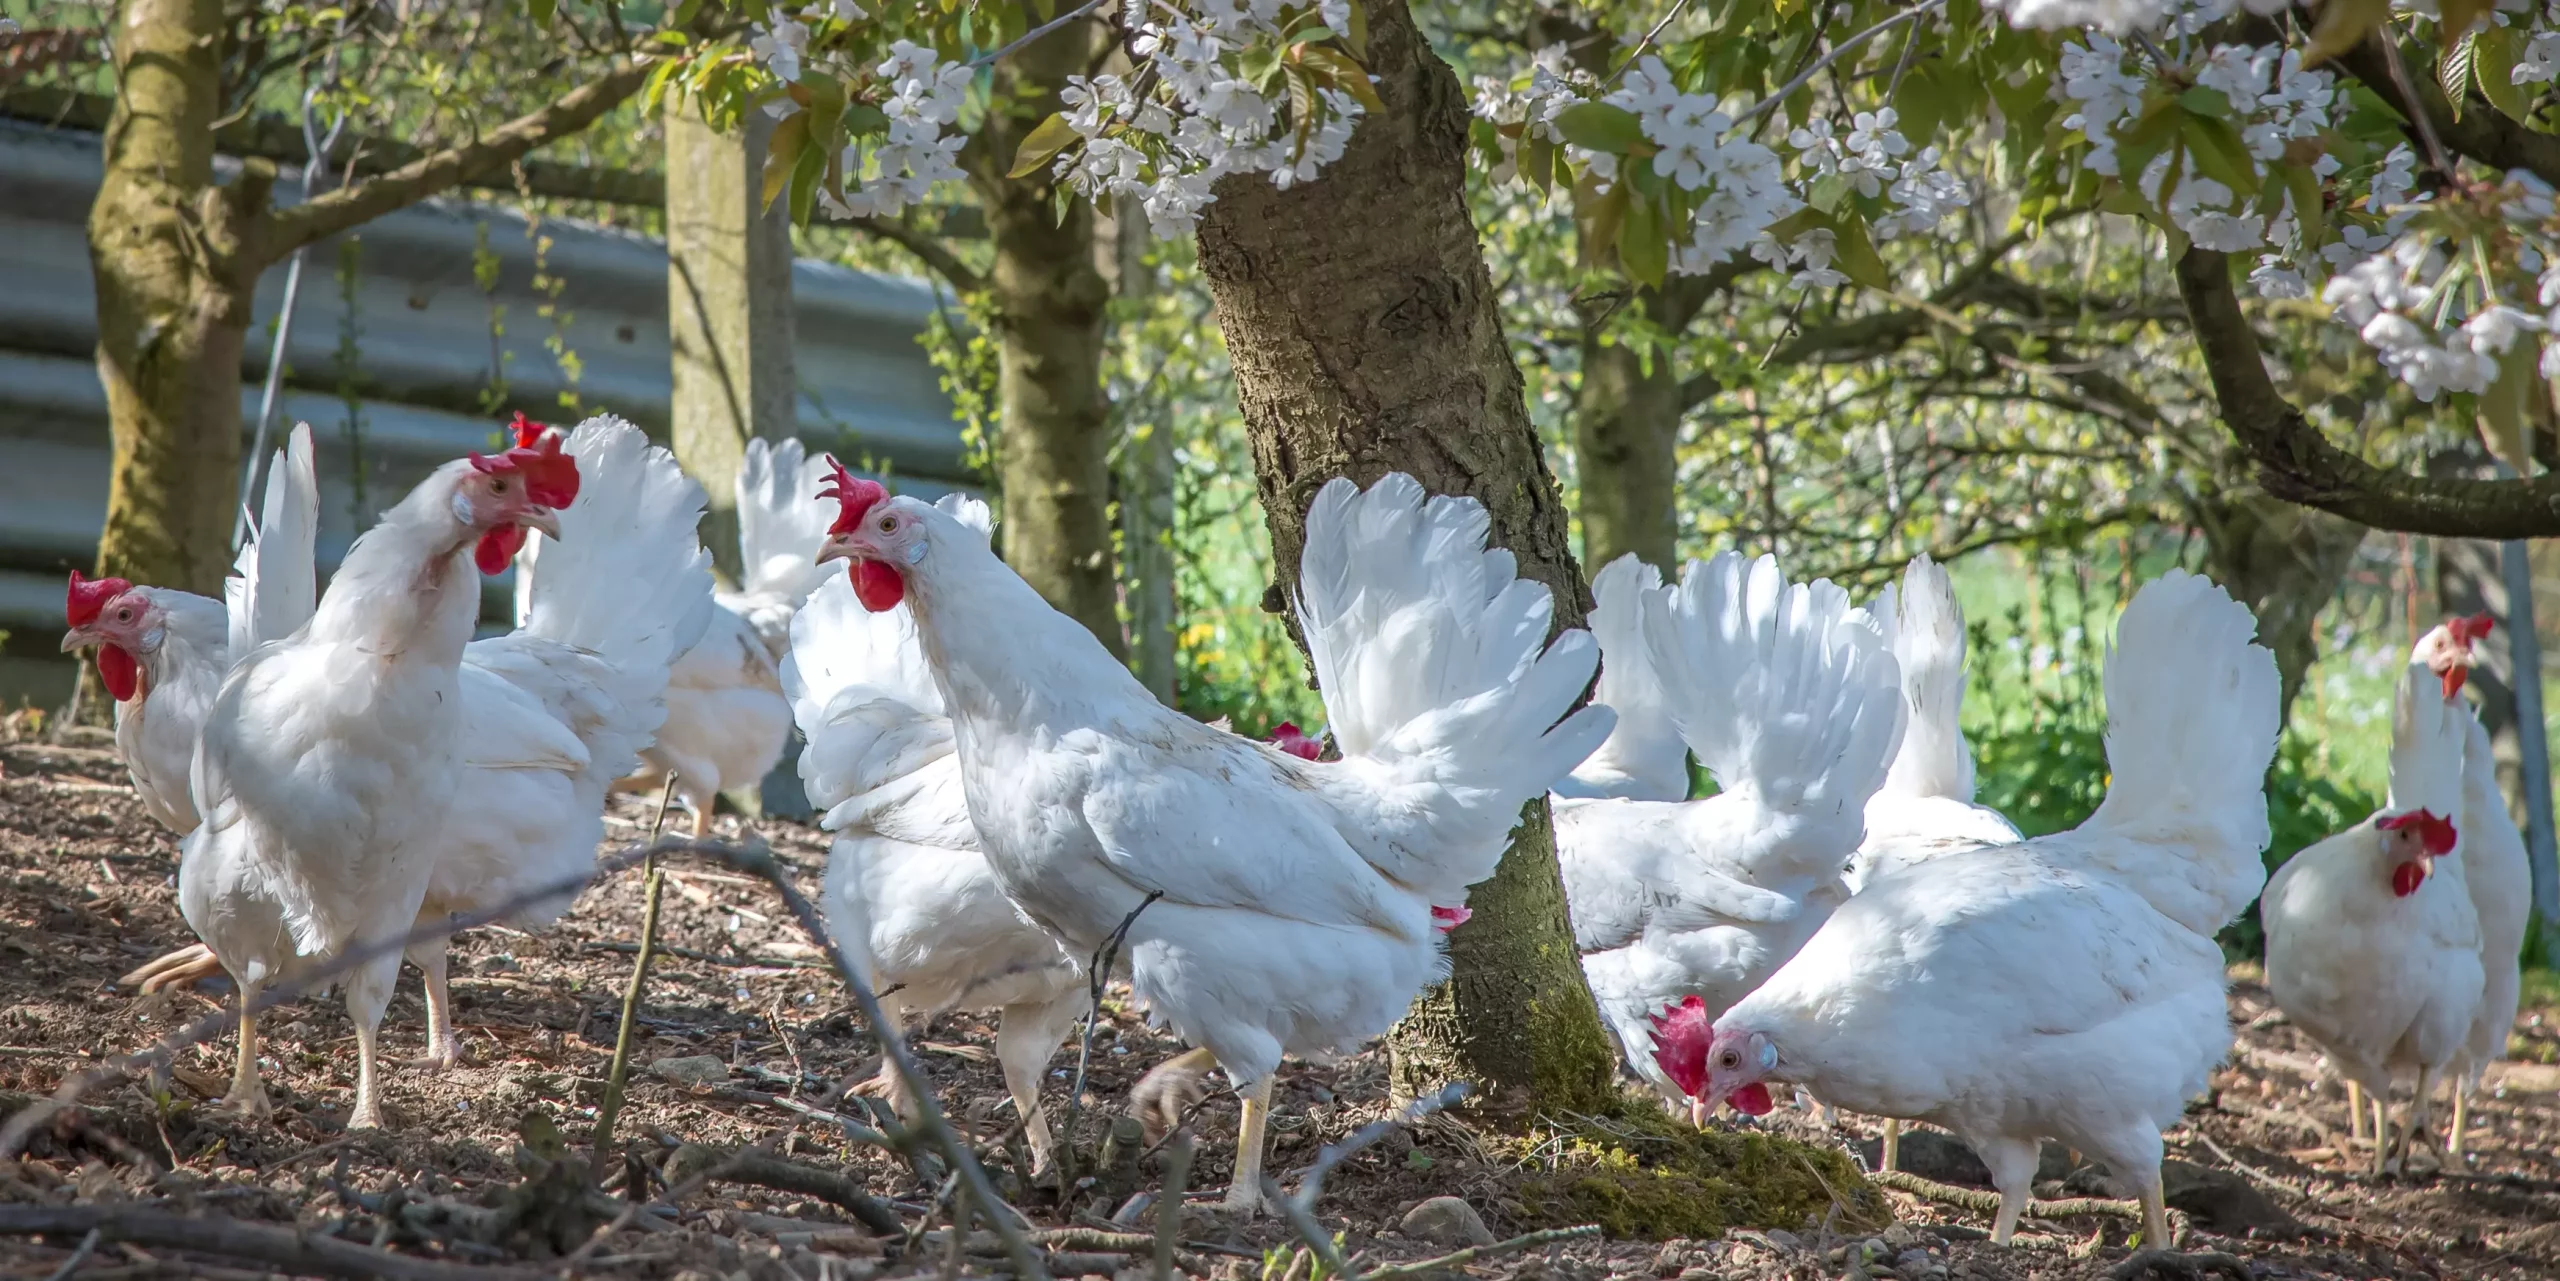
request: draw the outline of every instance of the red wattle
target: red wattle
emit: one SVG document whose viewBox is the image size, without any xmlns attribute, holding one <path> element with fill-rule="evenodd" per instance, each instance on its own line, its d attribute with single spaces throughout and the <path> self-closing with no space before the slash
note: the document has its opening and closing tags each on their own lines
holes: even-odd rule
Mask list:
<svg viewBox="0 0 2560 1281">
<path fill-rule="evenodd" d="M 875 561 L 860 560 L 853 563 L 850 574 L 858 599 L 868 609 L 874 612 L 883 612 L 895 607 L 902 601 L 904 586 L 902 576 L 887 564 Z"/>
<path fill-rule="evenodd" d="M 1774 1105 L 1769 1091 L 1765 1084 L 1754 1082 L 1738 1088 L 1729 1097 L 1728 1101 L 1738 1112 L 1755 1117 L 1770 1113 Z"/>
<path fill-rule="evenodd" d="M 2395 896 L 2404 898 L 2413 894 L 2423 885 L 2429 874 L 2425 863 L 2421 861 L 2411 861 L 2395 865 L 2392 874 L 2392 886 Z"/>
<path fill-rule="evenodd" d="M 1453 907 L 1434 906 L 1430 909 L 1435 929 L 1442 934 L 1448 933 L 1472 918 L 1472 909 L 1463 906 Z"/>
<path fill-rule="evenodd" d="M 140 677 L 138 662 L 130 653 L 112 643 L 99 646 L 95 661 L 103 682 L 113 698 L 120 702 L 132 701 L 139 689 Z"/>
<path fill-rule="evenodd" d="M 512 525 L 504 525 L 486 532 L 475 545 L 475 563 L 482 573 L 493 576 L 505 572 L 526 540 L 527 534 L 523 528 Z"/>
<path fill-rule="evenodd" d="M 2467 679 L 2467 668 L 2456 666 L 2447 669 L 2441 676 L 2443 696 L 2449 700 L 2455 698 L 2464 686 Z"/>
</svg>

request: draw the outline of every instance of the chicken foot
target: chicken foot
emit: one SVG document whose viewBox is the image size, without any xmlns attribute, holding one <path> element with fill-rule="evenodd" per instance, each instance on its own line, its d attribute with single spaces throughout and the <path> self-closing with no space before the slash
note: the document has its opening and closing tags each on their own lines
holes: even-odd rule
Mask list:
<svg viewBox="0 0 2560 1281">
<path fill-rule="evenodd" d="M 418 967 L 423 974 L 426 1002 L 426 1053 L 409 1061 L 412 1066 L 436 1072 L 449 1070 L 463 1062 L 463 1050 L 454 1018 L 449 982 L 447 949 L 443 940 L 435 940 L 412 949 L 406 958 Z"/>
<path fill-rule="evenodd" d="M 238 1028 L 238 1047 L 232 1084 L 218 1107 L 255 1118 L 271 1114 L 271 1107 L 264 1093 L 259 1073 L 256 1015 L 251 1011 L 260 990 L 249 984 L 234 984 L 238 987 L 241 1012 Z"/>
<path fill-rule="evenodd" d="M 1207 1096 L 1206 1074 L 1217 1066 L 1214 1056 L 1206 1049 L 1191 1049 L 1150 1069 L 1129 1091 L 1128 1113 L 1141 1121 L 1145 1142 L 1152 1148 L 1181 1124 L 1191 1108 Z"/>
<path fill-rule="evenodd" d="M 198 943 L 162 955 L 127 973 L 118 980 L 118 985 L 136 988 L 143 994 L 149 994 L 167 987 L 185 988 L 203 980 L 223 973 L 223 967 L 206 945 Z"/>
<path fill-rule="evenodd" d="M 1276 1213 L 1277 1209 L 1261 1188 L 1269 1111 L 1276 1078 L 1266 1074 L 1245 1092 L 1234 1173 L 1223 1203 L 1226 1210 L 1241 1217 L 1252 1218 Z"/>
<path fill-rule="evenodd" d="M 2350 1116 L 2349 1138 L 2350 1142 L 2364 1141 L 2367 1137 L 2367 1118 L 2362 1087 L 2357 1081 L 2350 1079 L 2345 1082 L 2347 1102 Z"/>
</svg>

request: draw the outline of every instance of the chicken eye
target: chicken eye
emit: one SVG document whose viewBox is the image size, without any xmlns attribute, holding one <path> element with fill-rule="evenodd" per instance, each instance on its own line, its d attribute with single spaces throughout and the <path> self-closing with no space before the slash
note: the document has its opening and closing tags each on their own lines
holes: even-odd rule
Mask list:
<svg viewBox="0 0 2560 1281">
<path fill-rule="evenodd" d="M 878 527 L 882 533 L 894 532 L 896 525 L 895 516 L 884 516 L 880 521 Z"/>
<path fill-rule="evenodd" d="M 1728 1068 L 1737 1068 L 1739 1064 L 1739 1057 L 1736 1052 L 1728 1050 L 1720 1058 L 1721 1066 Z"/>
<path fill-rule="evenodd" d="M 122 622 L 128 622 L 132 621 L 133 615 L 130 607 L 121 607 L 117 612 L 117 621 Z"/>
<path fill-rule="evenodd" d="M 494 495 L 503 495 L 508 492 L 510 483 L 506 477 L 502 476 L 492 477 L 489 486 L 490 492 Z"/>
</svg>

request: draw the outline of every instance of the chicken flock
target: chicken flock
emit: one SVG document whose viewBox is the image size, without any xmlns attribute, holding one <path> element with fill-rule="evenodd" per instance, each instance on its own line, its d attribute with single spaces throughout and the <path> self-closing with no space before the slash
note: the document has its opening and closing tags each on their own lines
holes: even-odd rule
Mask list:
<svg viewBox="0 0 2560 1281">
<path fill-rule="evenodd" d="M 2253 618 L 2214 583 L 2172 570 L 2124 607 L 2104 667 L 2106 800 L 2080 828 L 2032 839 L 1974 799 L 1974 762 L 1960 727 L 1965 625 L 1944 568 L 1920 559 L 1864 607 L 1828 581 L 1790 582 L 1771 556 L 1693 560 L 1670 582 L 1631 556 L 1603 567 L 1588 630 L 1555 628 L 1556 600 L 1491 545 L 1486 511 L 1470 498 L 1428 495 L 1412 478 L 1326 483 L 1311 505 L 1295 606 L 1330 732 L 1279 727 L 1269 742 L 1205 725 L 1157 702 L 1081 625 L 1054 610 L 996 556 L 984 503 L 895 496 L 795 442 L 753 442 L 737 484 L 744 583 L 719 589 L 696 529 L 708 497 L 634 427 L 609 415 L 564 432 L 517 418 L 510 448 L 446 463 L 358 538 L 324 591 L 316 575 L 317 479 L 306 427 L 268 465 L 264 507 L 221 601 L 114 579 L 70 578 L 66 648 L 88 647 L 116 701 L 116 744 L 149 811 L 183 836 L 180 909 L 200 941 L 127 977 L 145 987 L 229 974 L 246 1006 L 264 987 L 378 951 L 337 979 L 359 1035 L 352 1126 L 381 1125 L 380 1024 L 413 926 L 499 910 L 536 928 L 570 905 L 526 900 L 593 865 L 608 790 L 671 784 L 704 832 L 722 791 L 774 766 L 795 726 L 807 794 L 832 837 L 822 907 L 893 1020 L 957 1008 L 1000 1010 L 996 1055 L 1037 1164 L 1057 1142 L 1039 1083 L 1092 990 L 1095 964 L 1193 1050 L 1149 1074 L 1138 1105 L 1153 1129 L 1221 1068 L 1244 1100 L 1228 1205 L 1267 1209 L 1260 1163 L 1279 1061 L 1337 1056 L 1381 1035 L 1447 969 L 1444 935 L 1468 919 L 1468 890 L 1492 874 L 1524 805 L 1551 796 L 1560 867 L 1584 973 L 1629 1070 L 1702 1125 L 1721 1105 L 1751 1116 L 1774 1107 L 1773 1088 L 1887 1121 L 1886 1166 L 1906 1120 L 1953 1130 L 1984 1159 L 2000 1195 L 1993 1237 L 2005 1244 L 2052 1137 L 2103 1161 L 2138 1191 L 2145 1242 L 2169 1241 L 2160 1178 L 2162 1137 L 2233 1045 L 2217 933 L 2256 900 L 2267 930 L 2267 981 L 2355 1091 L 2359 1128 L 2370 1096 L 2377 1162 L 2408 1161 L 2430 1139 L 2440 1084 L 2450 1093 L 2458 1155 L 2468 1094 L 2505 1045 L 2527 904 L 2524 847 L 2497 789 L 2487 737 L 2461 695 L 2486 618 L 2454 619 L 2415 644 L 2394 704 L 2388 805 L 2266 876 L 2263 784 L 2278 739 L 2278 674 Z M 440 938 L 406 948 L 428 996 L 421 1066 L 460 1060 Z M 481 576 L 517 570 L 517 627 L 474 641 Z M 265 1108 L 254 1019 L 244 1017 L 228 1105 Z M 887 1069 L 865 1088 L 913 1108 Z M 1692 798 L 1691 757 L 1715 792 Z M 2414 1086 L 2396 1131 L 2386 1104 Z"/>
</svg>

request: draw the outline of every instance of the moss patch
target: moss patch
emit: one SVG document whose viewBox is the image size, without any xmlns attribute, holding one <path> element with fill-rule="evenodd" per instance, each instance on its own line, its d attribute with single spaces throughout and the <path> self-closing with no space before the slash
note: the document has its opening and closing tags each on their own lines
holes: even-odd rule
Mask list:
<svg viewBox="0 0 2560 1281">
<path fill-rule="evenodd" d="M 1528 1228 L 1597 1222 L 1611 1239 L 1714 1238 L 1735 1227 L 1798 1229 L 1839 1209 L 1841 1225 L 1881 1226 L 1891 1221 L 1890 1208 L 1843 1153 L 1765 1134 L 1693 1129 L 1653 1107 L 1631 1101 L 1606 1121 L 1575 1133 L 1542 1132 L 1518 1141 L 1514 1154 L 1530 1168 L 1515 1186 L 1518 1216 Z"/>
</svg>

